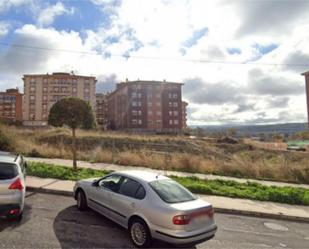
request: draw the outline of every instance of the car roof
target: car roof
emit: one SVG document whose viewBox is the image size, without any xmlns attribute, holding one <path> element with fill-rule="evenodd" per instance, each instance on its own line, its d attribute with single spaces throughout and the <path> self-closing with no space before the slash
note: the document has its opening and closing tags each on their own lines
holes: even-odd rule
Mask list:
<svg viewBox="0 0 309 249">
<path fill-rule="evenodd" d="M 0 151 L 0 163 L 2 162 L 11 163 L 15 163 L 16 159 L 19 156 L 17 155 L 11 154 L 10 152 Z"/>
<path fill-rule="evenodd" d="M 143 181 L 146 182 L 150 182 L 158 180 L 169 179 L 169 178 L 159 173 L 155 172 L 146 171 L 140 170 L 125 170 L 127 171 L 123 171 L 113 172 L 116 174 L 121 174 L 121 175 L 129 177 L 134 178 L 137 180 Z"/>
</svg>

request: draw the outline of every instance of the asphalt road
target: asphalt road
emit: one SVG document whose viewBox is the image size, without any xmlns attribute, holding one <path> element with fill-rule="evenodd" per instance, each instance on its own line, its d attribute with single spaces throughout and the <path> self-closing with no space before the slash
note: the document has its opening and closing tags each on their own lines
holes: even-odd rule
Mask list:
<svg viewBox="0 0 309 249">
<path fill-rule="evenodd" d="M 0 248 L 107 248 L 132 248 L 133 246 L 128 238 L 126 230 L 93 211 L 81 212 L 77 210 L 73 198 L 61 196 L 33 193 L 28 193 L 26 200 L 26 207 L 24 217 L 21 223 L 14 222 L 10 222 L 4 219 L 0 219 Z M 196 248 L 229 249 L 284 248 L 309 249 L 309 224 L 233 215 L 217 214 L 215 216 L 219 229 L 215 238 L 210 241 L 197 245 Z M 162 242 L 155 242 L 153 247 L 160 248 L 169 248 L 173 246 Z"/>
</svg>

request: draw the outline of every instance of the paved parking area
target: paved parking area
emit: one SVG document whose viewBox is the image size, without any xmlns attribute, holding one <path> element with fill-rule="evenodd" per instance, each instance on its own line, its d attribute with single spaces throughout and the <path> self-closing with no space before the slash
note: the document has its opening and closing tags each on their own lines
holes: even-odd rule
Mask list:
<svg viewBox="0 0 309 249">
<path fill-rule="evenodd" d="M 10 222 L 4 219 L 0 219 L 0 248 L 132 248 L 133 246 L 128 238 L 126 230 L 93 211 L 81 212 L 77 210 L 73 198 L 63 196 L 33 193 L 28 193 L 26 200 L 27 205 L 25 211 L 24 220 L 20 223 Z M 309 224 L 241 216 L 233 215 L 216 214 L 216 219 L 219 229 L 216 237 L 212 240 L 198 245 L 197 248 L 227 248 L 231 249 L 236 248 L 246 249 L 265 248 L 286 248 L 309 249 Z M 161 242 L 155 242 L 153 247 L 158 248 L 170 248 L 171 245 Z"/>
</svg>

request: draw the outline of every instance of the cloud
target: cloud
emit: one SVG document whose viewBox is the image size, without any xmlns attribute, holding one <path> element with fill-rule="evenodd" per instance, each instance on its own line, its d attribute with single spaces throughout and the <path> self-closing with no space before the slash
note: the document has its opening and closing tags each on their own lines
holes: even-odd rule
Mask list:
<svg viewBox="0 0 309 249">
<path fill-rule="evenodd" d="M 265 74 L 262 70 L 258 69 L 252 69 L 248 74 L 248 89 L 252 94 L 265 95 L 281 96 L 282 95 L 298 95 L 304 93 L 304 87 L 302 83 L 294 79 L 290 79 L 286 77 L 275 74 L 273 75 L 270 73 Z"/>
<path fill-rule="evenodd" d="M 187 47 L 191 47 L 195 45 L 196 43 L 197 45 L 198 40 L 205 36 L 208 32 L 208 28 L 206 27 L 193 31 L 192 36 L 183 43 L 184 46 Z"/>
<path fill-rule="evenodd" d="M 183 80 L 185 83 L 183 91 L 184 97 L 190 100 L 192 103 L 203 104 L 217 105 L 225 103 L 231 103 L 235 101 L 239 96 L 239 89 L 233 86 L 233 83 L 229 82 L 219 82 L 214 84 L 210 84 L 203 81 L 203 79 L 196 77 L 198 78 L 191 78 Z"/>
<path fill-rule="evenodd" d="M 54 5 L 50 5 L 48 6 L 39 13 L 37 20 L 38 25 L 41 26 L 48 26 L 52 24 L 57 16 L 60 16 L 64 14 L 72 14 L 74 13 L 74 9 L 72 8 L 66 8 L 62 2 L 58 2 Z"/>
<path fill-rule="evenodd" d="M 7 11 L 12 8 L 16 8 L 27 5 L 31 4 L 34 1 L 30 0 L 1 0 L 0 3 L 0 13 L 6 11 Z"/>
<path fill-rule="evenodd" d="M 284 108 L 288 107 L 289 102 L 290 98 L 288 97 L 269 97 L 266 99 L 267 105 L 267 107 L 270 108 Z"/>
<path fill-rule="evenodd" d="M 4 21 L 0 21 L 0 37 L 5 36 L 8 34 L 10 28 L 10 24 L 9 23 Z"/>
<path fill-rule="evenodd" d="M 300 21 L 304 22 L 304 20 L 308 19 L 308 12 L 309 2 L 305 0 L 296 1 L 284 0 L 278 1 L 236 1 L 232 3 L 236 8 L 236 10 L 241 17 L 241 24 L 239 28 L 237 33 L 239 36 L 243 36 L 251 34 L 258 34 L 267 35 L 265 34 L 287 35 L 295 23 Z M 228 3 L 229 1 L 225 1 Z"/>
<path fill-rule="evenodd" d="M 309 53 L 306 53 L 302 51 L 296 50 L 297 51 L 293 51 L 289 54 L 288 54 L 284 60 L 284 63 L 288 65 L 283 67 L 286 68 L 286 69 L 298 72 L 303 72 L 305 67 L 301 66 L 302 65 L 307 65 L 307 68 L 309 68 Z M 298 66 L 290 66 L 292 65 L 300 65 Z"/>
<path fill-rule="evenodd" d="M 116 74 L 109 74 L 111 75 L 98 76 L 97 79 L 98 81 L 96 85 L 96 91 L 99 93 L 105 93 L 114 91 L 116 88 L 116 83 L 120 82 L 119 81 Z"/>
</svg>

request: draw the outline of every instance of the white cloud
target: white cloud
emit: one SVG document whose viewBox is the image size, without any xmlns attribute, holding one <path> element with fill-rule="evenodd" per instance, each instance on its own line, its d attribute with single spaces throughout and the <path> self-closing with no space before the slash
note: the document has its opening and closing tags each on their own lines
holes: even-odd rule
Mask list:
<svg viewBox="0 0 309 249">
<path fill-rule="evenodd" d="M 0 3 L 0 12 L 6 11 L 10 9 L 11 8 L 15 8 L 31 4 L 34 1 L 30 0 L 1 0 Z"/>
<path fill-rule="evenodd" d="M 10 28 L 10 24 L 9 23 L 4 21 L 0 21 L 0 37 L 7 35 L 7 32 L 8 34 Z"/>
<path fill-rule="evenodd" d="M 62 2 L 58 2 L 54 5 L 50 5 L 40 11 L 40 12 L 37 19 L 37 23 L 41 26 L 48 26 L 52 24 L 57 16 L 60 16 L 64 14 L 72 14 L 74 13 L 74 9 L 72 8 L 66 8 L 64 4 Z"/>
<path fill-rule="evenodd" d="M 281 17 L 267 11 L 267 21 L 275 17 L 277 30 L 273 28 L 263 33 L 264 22 L 257 22 L 256 18 L 264 14 L 259 12 L 253 15 L 254 11 L 246 1 L 238 1 L 238 4 L 231 4 L 227 1 L 171 0 L 154 0 L 150 1 L 138 0 L 131 1 L 109 0 L 91 0 L 102 12 L 110 17 L 96 30 L 83 30 L 84 33 L 54 30 L 52 24 L 57 16 L 70 13 L 70 9 L 59 2 L 42 10 L 37 21 L 38 26 L 26 25 L 15 31 L 15 43 L 38 47 L 45 47 L 53 50 L 40 50 L 12 48 L 4 55 L 0 56 L 0 71 L 11 77 L 28 73 L 40 73 L 58 71 L 76 71 L 77 73 L 94 75 L 99 79 L 101 90 L 110 90 L 116 80 L 135 79 L 180 81 L 186 83 L 184 90 L 184 98 L 189 101 L 191 123 L 205 123 L 209 124 L 224 123 L 262 123 L 300 121 L 305 121 L 306 103 L 304 92 L 304 78 L 299 74 L 309 68 L 279 65 L 283 63 L 292 64 L 305 63 L 309 55 L 309 27 L 303 17 L 304 10 L 294 7 L 292 16 L 283 21 L 289 28 L 289 32 L 282 32 Z M 184 46 L 185 42 L 195 37 L 196 31 L 208 29 L 188 46 Z M 265 52 L 259 48 L 276 44 L 272 51 Z M 198 85 L 191 79 L 199 79 Z M 286 13 L 288 8 L 280 8 Z M 68 50 L 77 52 L 65 52 L 60 50 Z M 242 29 L 242 36 L 238 35 Z M 279 64 L 275 66 L 267 64 Z"/>
</svg>

